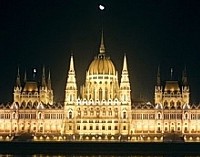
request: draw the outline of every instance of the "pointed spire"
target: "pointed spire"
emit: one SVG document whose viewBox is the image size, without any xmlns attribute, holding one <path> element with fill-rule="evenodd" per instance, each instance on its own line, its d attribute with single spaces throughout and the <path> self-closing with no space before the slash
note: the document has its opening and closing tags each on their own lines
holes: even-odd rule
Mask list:
<svg viewBox="0 0 200 157">
<path fill-rule="evenodd" d="M 123 69 L 123 71 L 127 71 L 127 63 L 126 54 L 124 54 Z"/>
<path fill-rule="evenodd" d="M 124 54 L 123 66 L 121 78 L 121 82 L 120 86 L 124 85 L 128 86 L 126 85 L 130 86 L 129 83 L 128 71 L 127 67 L 127 63 L 126 54 Z"/>
<path fill-rule="evenodd" d="M 50 69 L 49 72 L 47 85 L 49 90 L 51 90 L 51 82 Z"/>
<path fill-rule="evenodd" d="M 104 54 L 105 52 L 104 39 L 103 34 L 103 30 L 102 28 L 101 40 L 100 49 L 99 50 L 100 54 Z"/>
<path fill-rule="evenodd" d="M 43 66 L 42 73 L 42 86 L 45 87 L 46 86 L 45 73 L 45 66 Z"/>
<path fill-rule="evenodd" d="M 19 66 L 17 72 L 17 77 L 20 77 L 19 70 Z"/>
<path fill-rule="evenodd" d="M 73 55 L 71 55 L 70 61 L 70 65 L 69 69 L 68 74 L 66 85 L 65 92 L 65 104 L 72 103 L 77 99 L 77 89 L 76 80 L 75 73 L 74 64 Z"/>
<path fill-rule="evenodd" d="M 18 66 L 17 74 L 16 85 L 17 87 L 21 87 L 20 77 L 19 68 Z"/>
<path fill-rule="evenodd" d="M 121 78 L 120 87 L 120 95 L 121 95 L 120 97 L 121 101 L 125 102 L 129 101 L 127 102 L 130 102 L 130 96 L 131 98 L 130 93 L 130 84 L 129 79 L 127 65 L 127 61 L 125 53 L 124 55 L 123 66 Z"/>
<path fill-rule="evenodd" d="M 182 82 L 184 86 L 188 85 L 187 74 L 186 65 L 185 67 L 182 74 Z"/>
<path fill-rule="evenodd" d="M 74 66 L 73 55 L 71 55 L 70 63 L 70 67 L 69 72 L 74 72 Z"/>
<path fill-rule="evenodd" d="M 170 71 L 170 75 L 171 79 L 170 77 L 171 81 L 173 78 L 173 68 L 171 68 Z"/>
<path fill-rule="evenodd" d="M 160 66 L 158 66 L 157 77 L 157 86 L 160 86 L 161 84 L 160 71 Z"/>
<path fill-rule="evenodd" d="M 24 82 L 25 84 L 27 80 L 27 76 L 26 71 L 25 69 L 24 76 Z"/>
</svg>

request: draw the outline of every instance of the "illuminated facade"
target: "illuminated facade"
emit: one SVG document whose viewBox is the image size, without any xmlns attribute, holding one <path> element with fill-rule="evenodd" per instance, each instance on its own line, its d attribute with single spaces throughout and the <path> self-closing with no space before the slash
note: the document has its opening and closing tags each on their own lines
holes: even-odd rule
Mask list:
<svg viewBox="0 0 200 157">
<path fill-rule="evenodd" d="M 16 85 L 14 86 L 13 99 L 14 99 L 13 103 L 4 105 L 5 104 L 0 104 L 0 133 L 4 134 L 7 133 L 11 134 L 28 132 L 26 133 L 59 133 L 61 129 L 62 121 L 60 120 L 64 118 L 63 113 L 63 105 L 59 104 L 53 104 L 53 91 L 51 87 L 51 83 L 50 72 L 48 78 L 45 77 L 45 69 L 43 66 L 43 70 L 41 83 L 39 83 L 35 80 L 28 81 L 25 72 L 24 77 L 23 83 L 20 78 L 19 69 L 17 74 Z"/>
<path fill-rule="evenodd" d="M 26 104 L 28 103 L 32 105 L 32 104 L 40 102 L 44 102 L 43 103 L 52 105 L 53 103 L 53 91 L 51 85 L 50 71 L 49 74 L 48 78 L 46 81 L 45 72 L 45 67 L 43 67 L 42 78 L 40 86 L 37 81 L 27 81 L 26 71 L 24 75 L 24 79 L 23 86 L 20 79 L 19 68 L 18 71 L 16 82 L 16 84 L 14 88 L 14 102 L 20 104 Z M 34 73 L 33 75 L 35 75 Z"/>
<path fill-rule="evenodd" d="M 118 81 L 118 74 L 113 63 L 110 58 L 106 56 L 103 38 L 103 32 L 100 46 L 99 53 L 90 64 L 89 68 L 86 72 L 86 76 L 85 83 L 81 88 L 80 92 L 80 96 L 77 95 L 77 89 L 74 66 L 73 57 L 71 57 L 70 66 L 66 87 L 65 93 L 64 112 L 67 113 L 65 121 L 65 128 L 64 130 L 66 134 L 95 135 L 109 135 L 107 134 L 116 135 L 128 135 L 130 132 L 131 108 L 130 84 L 129 81 L 128 73 L 126 56 L 124 56 L 122 74 L 120 84 Z"/>
<path fill-rule="evenodd" d="M 178 133 L 182 134 L 193 133 L 200 133 L 200 129 L 198 126 L 200 123 L 200 111 L 199 107 L 194 105 L 190 106 L 189 103 L 189 99 L 190 93 L 186 73 L 186 68 L 183 72 L 182 81 L 180 82 L 172 80 L 166 81 L 162 85 L 160 77 L 160 71 L 158 68 L 157 80 L 157 84 L 155 87 L 155 106 L 150 103 L 144 103 L 132 105 L 132 122 L 135 133 Z"/>
<path fill-rule="evenodd" d="M 35 81 L 27 81 L 25 72 L 23 83 L 20 78 L 19 69 L 17 74 L 16 85 L 14 86 L 13 103 L 0 105 L 0 140 L 4 135 L 11 135 L 25 133 L 29 133 L 40 136 L 42 140 L 55 136 L 54 140 L 119 140 L 142 141 L 147 140 L 162 141 L 165 134 L 174 134 L 184 135 L 185 141 L 190 140 L 200 140 L 200 105 L 190 105 L 190 92 L 185 68 L 183 72 L 182 81 L 169 80 L 164 82 L 161 81 L 159 68 L 158 67 L 157 82 L 155 89 L 155 102 L 151 103 L 131 101 L 131 90 L 128 72 L 128 65 L 126 56 L 124 54 L 122 71 L 120 78 L 111 59 L 106 54 L 106 50 L 104 45 L 103 32 L 102 33 L 101 42 L 98 54 L 90 64 L 86 74 L 85 82 L 81 87 L 79 91 L 77 87 L 74 62 L 73 56 L 71 56 L 65 89 L 65 98 L 63 104 L 53 102 L 53 91 L 51 84 L 50 71 L 48 77 L 45 76 L 45 67 L 42 71 L 41 84 Z"/>
</svg>

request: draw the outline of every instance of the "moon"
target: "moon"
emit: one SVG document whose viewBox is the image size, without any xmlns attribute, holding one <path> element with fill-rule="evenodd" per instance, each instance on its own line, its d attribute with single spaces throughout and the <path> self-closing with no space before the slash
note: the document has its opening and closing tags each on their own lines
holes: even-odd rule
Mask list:
<svg viewBox="0 0 200 157">
<path fill-rule="evenodd" d="M 36 69 L 34 67 L 33 72 L 36 73 Z"/>
<path fill-rule="evenodd" d="M 100 4 L 99 7 L 100 10 L 104 10 L 105 8 L 105 6 Z"/>
</svg>

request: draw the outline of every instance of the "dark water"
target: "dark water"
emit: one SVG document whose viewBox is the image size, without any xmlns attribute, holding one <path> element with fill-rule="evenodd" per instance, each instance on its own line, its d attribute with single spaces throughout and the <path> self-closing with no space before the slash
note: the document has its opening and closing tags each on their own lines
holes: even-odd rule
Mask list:
<svg viewBox="0 0 200 157">
<path fill-rule="evenodd" d="M 0 157 L 22 157 L 20 156 L 24 157 L 22 156 L 27 157 L 200 157 L 200 153 L 199 155 L 192 155 L 186 154 L 188 155 L 180 154 L 164 155 L 95 155 L 97 154 L 93 155 L 69 155 L 65 154 L 67 155 L 62 155 L 56 154 L 52 155 L 42 154 L 28 155 L 22 154 L 24 155 L 20 155 L 4 154 L 0 154 Z"/>
<path fill-rule="evenodd" d="M 34 157 L 200 157 L 200 143 L 122 143 L 124 142 L 118 143 L 110 143 L 104 142 L 106 143 L 85 142 L 50 142 L 52 143 L 46 142 L 0 142 L 0 157 L 11 157 L 15 156 Z"/>
</svg>

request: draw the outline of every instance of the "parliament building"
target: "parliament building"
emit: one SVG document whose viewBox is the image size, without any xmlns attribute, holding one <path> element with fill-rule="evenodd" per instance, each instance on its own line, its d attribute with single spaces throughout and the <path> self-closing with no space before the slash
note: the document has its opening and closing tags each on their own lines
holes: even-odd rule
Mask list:
<svg viewBox="0 0 200 157">
<path fill-rule="evenodd" d="M 190 90 L 187 78 L 186 68 L 183 70 L 182 81 L 174 80 L 170 80 L 162 82 L 160 76 L 160 70 L 158 67 L 157 79 L 155 87 L 154 103 L 131 100 L 131 87 L 129 79 L 128 62 L 128 57 L 124 54 L 121 76 L 118 75 L 118 72 L 109 56 L 107 56 L 104 44 L 103 32 L 102 31 L 100 46 L 98 54 L 94 58 L 86 71 L 86 76 L 84 84 L 78 90 L 76 79 L 76 70 L 74 66 L 74 60 L 72 55 L 70 59 L 65 89 L 65 97 L 63 103 L 54 102 L 54 96 L 51 84 L 51 78 L 50 71 L 46 78 L 45 66 L 43 68 L 40 82 L 33 80 L 28 80 L 25 72 L 23 82 L 19 70 L 16 79 L 16 83 L 13 89 L 13 103 L 0 104 L 0 140 L 12 140 L 15 136 L 25 134 L 32 134 L 34 140 L 69 140 L 74 141 L 78 140 L 109 141 L 146 141 L 162 142 L 167 135 L 174 138 L 184 137 L 184 141 L 193 141 L 200 142 L 200 106 L 196 105 L 191 105 L 190 100 Z"/>
</svg>

